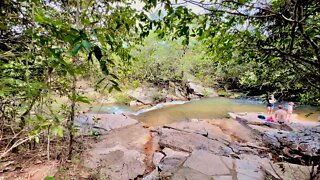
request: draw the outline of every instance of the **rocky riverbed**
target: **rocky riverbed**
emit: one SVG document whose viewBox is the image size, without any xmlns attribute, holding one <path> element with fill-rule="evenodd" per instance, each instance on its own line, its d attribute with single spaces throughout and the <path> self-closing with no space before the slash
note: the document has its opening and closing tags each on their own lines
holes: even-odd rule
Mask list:
<svg viewBox="0 0 320 180">
<path fill-rule="evenodd" d="M 112 115 L 91 114 L 81 118 L 77 123 L 83 130 L 79 132 L 86 134 L 94 132 L 99 134 L 97 141 L 83 153 L 81 166 L 89 172 L 87 178 L 94 176 L 103 179 L 143 179 L 147 180 L 160 179 L 240 179 L 303 179 L 320 178 L 319 171 L 319 161 L 320 143 L 319 124 L 295 124 L 284 126 L 264 122 L 255 118 L 255 113 L 243 114 L 230 113 L 231 118 L 219 119 L 197 119 L 169 124 L 162 126 L 152 127 L 132 119 L 128 114 Z"/>
</svg>

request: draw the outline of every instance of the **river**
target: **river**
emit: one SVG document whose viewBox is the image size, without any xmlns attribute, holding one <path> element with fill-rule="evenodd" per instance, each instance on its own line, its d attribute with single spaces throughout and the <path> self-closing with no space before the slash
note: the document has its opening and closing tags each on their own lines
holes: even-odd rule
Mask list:
<svg viewBox="0 0 320 180">
<path fill-rule="evenodd" d="M 199 118 L 203 119 L 208 118 L 224 118 L 228 116 L 228 112 L 260 112 L 266 115 L 266 109 L 265 104 L 259 101 L 254 100 L 242 99 L 234 99 L 222 98 L 206 98 L 199 100 L 194 100 L 187 102 L 180 101 L 160 104 L 155 107 L 147 108 L 138 111 L 137 109 L 124 105 L 115 104 L 93 105 L 92 111 L 100 113 L 115 113 L 117 114 L 128 111 L 133 113 L 132 117 L 147 124 L 152 125 L 161 125 L 178 121 L 186 120 L 195 118 Z M 320 113 L 316 107 L 306 106 L 299 106 L 294 109 L 294 113 L 298 115 L 298 119 L 301 121 L 319 121 Z M 285 106 L 288 103 L 280 103 Z"/>
</svg>

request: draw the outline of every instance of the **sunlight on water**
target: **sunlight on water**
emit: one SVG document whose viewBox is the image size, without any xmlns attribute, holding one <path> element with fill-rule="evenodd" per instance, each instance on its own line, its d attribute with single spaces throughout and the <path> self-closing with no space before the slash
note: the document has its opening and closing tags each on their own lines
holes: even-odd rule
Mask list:
<svg viewBox="0 0 320 180">
<path fill-rule="evenodd" d="M 161 125 L 174 122 L 196 118 L 202 118 L 200 119 L 209 118 L 223 118 L 228 116 L 228 112 L 258 112 L 265 113 L 266 109 L 265 104 L 258 101 L 252 101 L 244 99 L 243 100 L 239 99 L 215 98 L 207 98 L 209 99 L 204 99 L 192 101 L 184 104 L 166 106 L 160 109 L 145 112 L 133 117 L 150 125 Z M 293 110 L 298 116 L 299 120 L 310 121 L 316 121 L 320 115 L 314 108 L 310 107 L 304 107 Z M 310 116 L 306 117 L 306 115 L 312 113 Z"/>
</svg>

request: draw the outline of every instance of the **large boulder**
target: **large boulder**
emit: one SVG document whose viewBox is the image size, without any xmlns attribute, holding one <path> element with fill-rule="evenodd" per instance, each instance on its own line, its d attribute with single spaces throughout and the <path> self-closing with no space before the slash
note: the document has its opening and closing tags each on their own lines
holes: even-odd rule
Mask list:
<svg viewBox="0 0 320 180">
<path fill-rule="evenodd" d="M 93 174 L 98 174 L 104 179 L 134 179 L 138 177 L 143 175 L 146 170 L 147 166 L 144 160 L 148 159 L 145 150 L 145 145 L 150 139 L 150 134 L 148 129 L 144 128 L 142 122 L 131 126 L 110 131 L 109 133 L 100 137 L 98 142 L 92 145 L 92 147 L 86 150 L 83 156 L 84 157 L 83 164 L 82 164 L 87 170 Z"/>
<path fill-rule="evenodd" d="M 186 84 L 188 95 L 189 93 L 189 97 L 191 95 L 195 95 L 199 97 L 207 96 L 212 97 L 216 97 L 219 95 L 213 90 L 215 89 L 210 88 L 206 88 L 201 85 L 197 84 L 196 84 L 193 82 L 187 82 Z"/>
<path fill-rule="evenodd" d="M 143 104 L 144 105 L 153 104 L 154 102 L 154 96 L 159 93 L 157 88 L 138 88 L 134 90 L 132 90 L 127 92 L 127 94 L 133 98 L 138 102 Z"/>
<path fill-rule="evenodd" d="M 320 127 L 311 127 L 304 130 L 305 131 L 289 132 L 285 132 L 281 131 L 277 132 L 266 132 L 263 136 L 263 140 L 265 144 L 269 146 L 273 149 L 280 154 L 285 156 L 289 162 L 293 162 L 297 163 L 308 164 L 314 161 L 319 161 L 320 157 Z"/>
</svg>

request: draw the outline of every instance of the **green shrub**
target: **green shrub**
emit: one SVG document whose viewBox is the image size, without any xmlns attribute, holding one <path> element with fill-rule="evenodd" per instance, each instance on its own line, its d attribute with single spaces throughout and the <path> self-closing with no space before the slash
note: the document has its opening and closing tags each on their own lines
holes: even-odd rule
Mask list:
<svg viewBox="0 0 320 180">
<path fill-rule="evenodd" d="M 205 97 L 210 97 L 208 96 L 212 93 L 211 92 L 205 89 L 203 93 L 204 98 Z"/>
<path fill-rule="evenodd" d="M 118 103 L 129 103 L 132 99 L 133 101 L 133 98 L 126 94 L 121 93 L 116 95 L 115 94 L 115 98 Z"/>
<path fill-rule="evenodd" d="M 139 80 L 134 80 L 132 83 L 133 88 L 135 89 L 139 87 L 140 87 L 141 83 Z"/>
<path fill-rule="evenodd" d="M 219 90 L 221 91 L 218 91 L 218 95 L 222 97 L 224 97 L 228 96 L 228 92 L 227 92 L 223 90 Z"/>
</svg>

